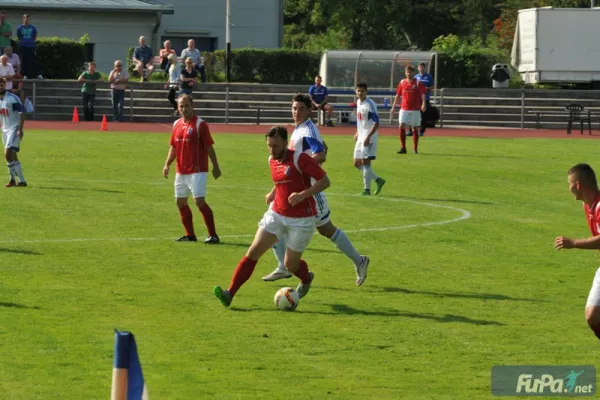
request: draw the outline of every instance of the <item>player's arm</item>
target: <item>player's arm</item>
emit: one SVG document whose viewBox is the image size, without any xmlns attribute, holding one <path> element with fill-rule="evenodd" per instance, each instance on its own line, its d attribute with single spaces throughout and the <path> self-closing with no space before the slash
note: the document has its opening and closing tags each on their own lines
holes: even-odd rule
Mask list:
<svg viewBox="0 0 600 400">
<path fill-rule="evenodd" d="M 20 114 L 20 118 L 18 134 L 19 138 L 22 139 L 24 135 L 24 129 L 25 117 L 25 113 L 23 109 L 22 112 Z"/>
<path fill-rule="evenodd" d="M 554 246 L 557 250 L 566 249 L 570 249 L 574 248 L 579 249 L 600 250 L 600 235 L 588 238 L 582 239 L 572 239 L 565 237 L 561 236 L 556 238 Z"/>
<path fill-rule="evenodd" d="M 390 121 L 392 120 L 394 112 L 396 108 L 396 105 L 401 97 L 400 86 L 399 86 L 397 90 L 396 94 L 392 103 L 392 106 L 390 112 Z"/>
<path fill-rule="evenodd" d="M 293 206 L 298 204 L 305 199 L 313 196 L 318 193 L 322 192 L 330 186 L 330 181 L 325 172 L 314 159 L 306 154 L 301 154 L 298 160 L 298 166 L 300 170 L 308 175 L 316 181 L 312 186 L 299 193 L 292 193 L 288 198 L 289 203 Z"/>
<path fill-rule="evenodd" d="M 272 189 L 265 197 L 266 204 L 268 205 L 274 201 L 276 192 L 276 187 L 275 185 Z"/>
<path fill-rule="evenodd" d="M 367 139 L 370 139 L 375 133 L 379 127 L 380 125 L 380 119 L 378 113 L 377 108 L 375 104 L 370 102 L 369 105 L 370 108 L 369 117 L 374 123 L 369 132 L 368 131 Z"/>
<path fill-rule="evenodd" d="M 86 79 L 84 77 L 85 72 L 81 74 L 78 79 L 79 82 L 86 82 Z"/>
<path fill-rule="evenodd" d="M 175 161 L 176 157 L 176 149 L 174 146 L 170 146 L 166 161 L 163 170 L 163 176 L 168 179 L 169 169 L 171 164 Z"/>
<path fill-rule="evenodd" d="M 220 170 L 217 158 L 216 153 L 213 146 L 209 146 L 207 150 L 208 156 L 212 164 L 213 168 L 212 172 L 214 179 L 218 179 L 221 175 L 221 170 Z"/>
</svg>

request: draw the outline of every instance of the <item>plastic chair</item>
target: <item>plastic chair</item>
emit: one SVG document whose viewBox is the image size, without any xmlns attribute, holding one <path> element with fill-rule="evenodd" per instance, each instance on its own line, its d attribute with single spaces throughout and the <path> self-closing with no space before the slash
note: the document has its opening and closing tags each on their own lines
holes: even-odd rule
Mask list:
<svg viewBox="0 0 600 400">
<path fill-rule="evenodd" d="M 571 103 L 564 107 L 569 113 L 569 117 L 567 129 L 567 134 L 571 134 L 573 123 L 579 121 L 580 123 L 580 134 L 583 134 L 583 125 L 586 120 L 588 124 L 589 135 L 591 135 L 591 115 L 590 111 L 586 111 L 582 105 L 575 103 Z"/>
</svg>

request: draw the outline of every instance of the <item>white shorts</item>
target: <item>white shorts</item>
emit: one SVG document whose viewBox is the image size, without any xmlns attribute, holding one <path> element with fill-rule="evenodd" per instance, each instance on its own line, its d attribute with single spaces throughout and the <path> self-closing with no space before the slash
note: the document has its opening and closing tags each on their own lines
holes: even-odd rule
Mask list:
<svg viewBox="0 0 600 400">
<path fill-rule="evenodd" d="M 328 202 L 325 194 L 321 192 L 316 194 L 314 198 L 316 205 L 317 210 L 317 214 L 315 217 L 316 227 L 320 227 L 326 224 L 330 221 L 330 210 L 328 206 Z"/>
<path fill-rule="evenodd" d="M 600 307 L 600 269 L 599 267 L 597 271 L 596 271 L 592 286 L 586 303 L 586 307 Z"/>
<path fill-rule="evenodd" d="M 375 160 L 377 151 L 377 141 L 371 142 L 366 148 L 363 144 L 364 140 L 359 138 L 356 142 L 354 150 L 354 159 L 364 159 Z"/>
<path fill-rule="evenodd" d="M 175 188 L 175 198 L 187 198 L 191 193 L 194 198 L 205 197 L 206 194 L 207 172 L 199 172 L 201 173 L 185 174 L 183 175 L 178 173 L 176 174 L 174 186 Z"/>
<path fill-rule="evenodd" d="M 7 132 L 2 129 L 2 137 L 4 148 L 14 150 L 18 152 L 20 149 L 20 142 L 21 140 L 18 134 L 18 127 Z"/>
<path fill-rule="evenodd" d="M 276 235 L 279 240 L 284 239 L 287 248 L 297 252 L 303 252 L 307 247 L 314 233 L 315 227 L 315 220 L 313 217 L 303 218 L 295 218 L 285 217 L 269 209 L 264 215 L 258 226 L 270 233 Z"/>
<path fill-rule="evenodd" d="M 417 110 L 402 110 L 401 108 L 399 115 L 399 124 L 405 124 L 411 127 L 420 127 L 421 123 L 421 112 Z"/>
</svg>

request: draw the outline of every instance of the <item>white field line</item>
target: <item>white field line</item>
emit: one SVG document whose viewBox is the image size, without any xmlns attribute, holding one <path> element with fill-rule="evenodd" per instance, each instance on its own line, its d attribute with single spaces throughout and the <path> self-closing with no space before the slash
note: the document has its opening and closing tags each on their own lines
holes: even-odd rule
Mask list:
<svg viewBox="0 0 600 400">
<path fill-rule="evenodd" d="M 439 208 L 453 210 L 458 212 L 462 215 L 452 219 L 405 225 L 384 227 L 364 228 L 344 231 L 348 233 L 380 232 L 385 231 L 400 230 L 448 224 L 465 220 L 471 217 L 471 213 L 466 210 L 454 207 L 412 200 L 393 198 L 382 196 L 371 196 L 369 199 L 399 203 L 408 203 L 426 206 L 434 208 Z M 81 238 L 59 239 L 19 240 L 0 240 L 0 244 L 21 243 L 59 243 L 82 242 L 121 241 L 159 241 L 172 240 L 172 238 L 154 238 L 149 237 L 145 238 Z M 54 180 L 80 182 L 122 184 L 155 185 L 173 185 L 169 182 L 142 182 L 111 180 L 94 180 L 61 178 L 53 178 Z M 240 185 L 206 185 L 209 187 L 225 189 L 240 189 L 260 191 L 266 193 L 270 190 L 267 188 L 263 188 Z M 359 197 L 363 197 L 358 194 L 331 193 L 326 191 L 326 196 Z M 243 234 L 239 235 L 221 235 L 220 238 L 245 238 L 254 237 L 254 234 Z"/>
</svg>

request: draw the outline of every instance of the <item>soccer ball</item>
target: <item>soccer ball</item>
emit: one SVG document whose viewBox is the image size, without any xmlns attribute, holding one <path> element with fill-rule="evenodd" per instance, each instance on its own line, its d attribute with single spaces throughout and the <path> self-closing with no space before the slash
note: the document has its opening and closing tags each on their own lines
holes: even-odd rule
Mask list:
<svg viewBox="0 0 600 400">
<path fill-rule="evenodd" d="M 285 287 L 278 290 L 275 295 L 274 300 L 275 306 L 281 310 L 288 311 L 292 311 L 296 309 L 298 305 L 300 300 L 298 292 L 294 288 L 290 287 Z"/>
</svg>

